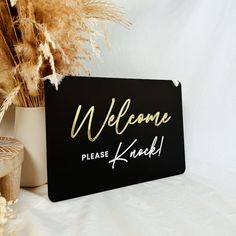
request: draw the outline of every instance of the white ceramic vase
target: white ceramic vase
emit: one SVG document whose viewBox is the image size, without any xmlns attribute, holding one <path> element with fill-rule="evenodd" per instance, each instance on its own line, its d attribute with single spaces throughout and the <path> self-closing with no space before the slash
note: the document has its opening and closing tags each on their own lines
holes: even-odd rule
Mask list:
<svg viewBox="0 0 236 236">
<path fill-rule="evenodd" d="M 21 181 L 21 187 L 33 187 L 40 186 L 47 183 L 47 175 L 46 152 L 46 138 L 45 115 L 45 107 L 28 108 L 30 107 L 16 107 L 15 116 L 15 137 L 23 143 L 25 148 L 25 153 L 24 160 L 22 168 Z"/>
</svg>

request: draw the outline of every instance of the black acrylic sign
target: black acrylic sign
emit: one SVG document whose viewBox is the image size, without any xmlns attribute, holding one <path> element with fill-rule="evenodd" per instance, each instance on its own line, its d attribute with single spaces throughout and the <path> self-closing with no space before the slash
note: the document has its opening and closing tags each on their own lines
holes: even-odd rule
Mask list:
<svg viewBox="0 0 236 236">
<path fill-rule="evenodd" d="M 48 167 L 48 188 L 49 198 L 53 201 L 63 200 L 138 183 L 175 175 L 183 173 L 185 169 L 183 126 L 181 89 L 181 85 L 171 81 L 161 80 L 121 79 L 105 78 L 66 77 L 60 86 L 58 92 L 48 81 L 45 86 L 46 102 L 47 161 Z"/>
</svg>

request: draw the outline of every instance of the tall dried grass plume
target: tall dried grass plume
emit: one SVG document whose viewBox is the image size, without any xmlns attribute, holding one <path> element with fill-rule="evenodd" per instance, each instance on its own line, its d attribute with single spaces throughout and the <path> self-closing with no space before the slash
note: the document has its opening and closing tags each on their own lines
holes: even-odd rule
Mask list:
<svg viewBox="0 0 236 236">
<path fill-rule="evenodd" d="M 44 106 L 44 80 L 49 79 L 57 88 L 64 75 L 80 75 L 82 71 L 88 73 L 88 69 L 85 67 L 84 62 L 91 59 L 95 55 L 99 54 L 100 49 L 97 40 L 98 36 L 105 36 L 105 31 L 101 31 L 98 26 L 108 22 L 114 22 L 129 28 L 130 23 L 124 19 L 124 14 L 122 8 L 109 1 L 103 0 L 0 0 L 0 95 L 3 101 L 0 113 L 0 120 L 12 102 L 17 106 L 32 107 Z"/>
</svg>

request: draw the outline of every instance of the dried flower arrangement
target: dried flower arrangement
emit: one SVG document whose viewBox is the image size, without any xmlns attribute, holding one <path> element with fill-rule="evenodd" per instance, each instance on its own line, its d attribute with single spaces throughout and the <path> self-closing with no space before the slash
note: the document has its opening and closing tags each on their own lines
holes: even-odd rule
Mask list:
<svg viewBox="0 0 236 236">
<path fill-rule="evenodd" d="M 97 36 L 105 36 L 105 31 L 98 30 L 97 23 L 105 23 L 111 21 L 128 27 L 130 23 L 124 20 L 122 9 L 109 1 L 103 0 L 0 0 L 0 96 L 4 98 L 0 112 L 0 123 L 8 107 L 13 103 L 18 106 L 29 107 L 38 107 L 44 105 L 44 97 L 43 80 L 48 79 L 57 88 L 64 75 L 79 75 L 83 71 L 88 72 L 83 62 L 90 59 L 99 52 L 99 47 L 96 41 Z"/>
</svg>

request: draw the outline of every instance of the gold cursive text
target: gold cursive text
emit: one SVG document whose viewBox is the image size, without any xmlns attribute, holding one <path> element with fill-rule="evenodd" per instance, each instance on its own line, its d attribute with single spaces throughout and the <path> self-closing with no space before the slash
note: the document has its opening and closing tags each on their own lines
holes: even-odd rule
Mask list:
<svg viewBox="0 0 236 236">
<path fill-rule="evenodd" d="M 101 127 L 95 136 L 93 137 L 91 133 L 93 117 L 94 115 L 95 107 L 93 106 L 92 105 L 84 117 L 77 129 L 76 128 L 80 112 L 82 108 L 82 105 L 79 105 L 76 112 L 73 122 L 71 130 L 71 138 L 75 138 L 78 134 L 86 121 L 88 118 L 88 126 L 87 133 L 88 139 L 92 142 L 96 140 L 102 132 L 105 126 L 107 125 L 110 127 L 114 126 L 115 128 L 115 132 L 119 135 L 120 135 L 125 132 L 125 131 L 129 125 L 133 125 L 137 124 L 153 122 L 155 126 L 160 126 L 160 125 L 168 122 L 171 118 L 171 115 L 170 117 L 166 111 L 162 116 L 159 111 L 154 114 L 149 114 L 145 115 L 141 113 L 136 116 L 133 114 L 130 115 L 127 120 L 124 126 L 120 128 L 120 120 L 123 119 L 127 112 L 129 108 L 131 103 L 131 99 L 127 99 L 122 106 L 117 116 L 114 115 L 116 114 L 111 114 L 115 103 L 115 98 L 112 98 L 111 104 L 106 116 Z"/>
</svg>

